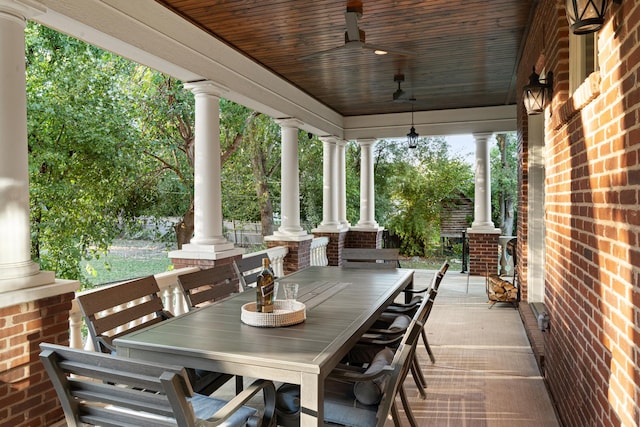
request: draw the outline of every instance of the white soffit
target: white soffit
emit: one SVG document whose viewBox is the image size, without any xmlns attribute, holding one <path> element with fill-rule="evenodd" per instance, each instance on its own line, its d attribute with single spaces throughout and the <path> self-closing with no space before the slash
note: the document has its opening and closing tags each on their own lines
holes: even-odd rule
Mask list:
<svg viewBox="0 0 640 427">
<path fill-rule="evenodd" d="M 413 122 L 417 132 L 422 136 L 467 134 L 491 132 L 495 133 L 512 131 L 516 131 L 517 115 L 517 109 L 515 105 L 507 105 L 505 106 L 414 112 Z M 411 112 L 392 114 L 345 117 L 344 121 L 345 131 L 345 139 L 352 140 L 371 138 L 396 138 L 406 136 L 411 126 Z"/>
</svg>

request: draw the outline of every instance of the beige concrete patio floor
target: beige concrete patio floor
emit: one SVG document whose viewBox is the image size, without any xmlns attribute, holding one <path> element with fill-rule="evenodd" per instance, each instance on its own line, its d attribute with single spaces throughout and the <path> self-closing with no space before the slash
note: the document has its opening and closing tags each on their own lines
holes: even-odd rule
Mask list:
<svg viewBox="0 0 640 427">
<path fill-rule="evenodd" d="M 445 276 L 426 326 L 428 341 L 435 356 L 436 364 L 431 363 L 424 347 L 420 341 L 417 352 L 422 370 L 428 383 L 426 400 L 422 400 L 412 379 L 408 378 L 405 384 L 413 413 L 420 426 L 456 426 L 483 427 L 504 426 L 514 427 L 523 426 L 550 427 L 559 425 L 552 403 L 537 364 L 518 311 L 510 304 L 496 304 L 492 309 L 488 308 L 484 277 L 471 276 L 467 284 L 467 274 L 460 273 L 459 266 L 453 265 Z M 433 272 L 416 270 L 416 287 L 420 289 L 432 276 Z M 402 425 L 408 425 L 403 413 L 401 411 Z M 394 426 L 389 420 L 386 426 Z"/>
</svg>

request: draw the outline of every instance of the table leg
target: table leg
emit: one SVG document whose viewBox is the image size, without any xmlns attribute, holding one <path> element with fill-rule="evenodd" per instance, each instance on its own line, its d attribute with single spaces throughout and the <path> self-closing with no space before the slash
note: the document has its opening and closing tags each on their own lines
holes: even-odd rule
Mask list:
<svg viewBox="0 0 640 427">
<path fill-rule="evenodd" d="M 324 387 L 324 381 L 318 375 L 303 373 L 301 377 L 300 400 L 301 408 L 300 427 L 315 427 L 324 425 L 323 403 Z"/>
</svg>

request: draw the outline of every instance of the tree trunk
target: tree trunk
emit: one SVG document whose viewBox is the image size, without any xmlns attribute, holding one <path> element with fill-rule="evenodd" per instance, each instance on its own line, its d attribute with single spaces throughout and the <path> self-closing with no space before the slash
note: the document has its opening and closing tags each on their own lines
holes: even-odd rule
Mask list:
<svg viewBox="0 0 640 427">
<path fill-rule="evenodd" d="M 174 226 L 174 230 L 175 230 L 178 249 L 182 248 L 183 244 L 189 243 L 193 235 L 194 231 L 194 206 L 193 199 L 187 211 L 183 215 L 181 220 Z"/>
<path fill-rule="evenodd" d="M 268 175 L 266 165 L 266 160 L 263 151 L 257 148 L 255 154 L 252 158 L 253 169 L 256 180 L 256 191 L 258 202 L 260 205 L 262 232 L 262 236 L 272 235 L 274 231 L 273 212 L 273 208 L 268 185 Z"/>
</svg>

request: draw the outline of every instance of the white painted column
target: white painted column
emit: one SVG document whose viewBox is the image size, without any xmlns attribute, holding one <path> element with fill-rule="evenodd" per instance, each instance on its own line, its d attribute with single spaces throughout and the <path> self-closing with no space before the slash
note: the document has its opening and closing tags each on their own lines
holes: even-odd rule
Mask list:
<svg viewBox="0 0 640 427">
<path fill-rule="evenodd" d="M 346 198 L 346 147 L 347 141 L 339 139 L 337 143 L 337 152 L 336 167 L 337 171 L 336 186 L 338 190 L 337 201 L 337 217 L 339 225 L 339 228 L 345 229 L 350 227 L 352 225 L 347 221 Z"/>
<path fill-rule="evenodd" d="M 278 230 L 274 232 L 274 236 L 282 238 L 297 238 L 301 236 L 307 236 L 306 231 L 300 225 L 299 175 L 298 146 L 298 130 L 302 123 L 296 119 L 291 118 L 287 119 L 275 120 L 281 127 L 281 136 L 282 140 L 281 155 L 281 216 L 282 220 L 281 225 Z"/>
<path fill-rule="evenodd" d="M 189 244 L 183 245 L 182 250 L 172 252 L 168 255 L 173 258 L 193 258 L 214 259 L 225 258 L 242 252 L 242 249 L 235 249 L 233 244 L 226 239 L 223 234 L 222 198 L 221 183 L 221 153 L 220 142 L 219 97 L 223 89 L 209 81 L 198 82 L 185 84 L 185 88 L 192 91 L 195 96 L 195 131 L 194 154 L 194 235 Z"/>
<path fill-rule="evenodd" d="M 55 273 L 40 271 L 39 265 L 31 260 L 29 188 L 27 128 L 26 78 L 25 73 L 25 47 L 24 30 L 26 26 L 26 18 L 41 12 L 12 1 L 0 0 L 0 237 L 0 293 L 6 293 L 0 297 L 0 306 L 23 300 L 22 296 L 14 294 L 9 296 L 10 292 L 55 283 Z"/>
<path fill-rule="evenodd" d="M 338 228 L 338 193 L 337 178 L 338 174 L 337 163 L 337 138 L 333 137 L 321 137 L 320 139 L 323 143 L 323 220 L 316 230 L 321 231 L 336 231 Z"/>
<path fill-rule="evenodd" d="M 375 201 L 373 149 L 376 139 L 365 139 L 357 141 L 361 148 L 361 165 L 360 188 L 360 218 L 355 228 L 360 229 L 378 229 L 379 226 L 375 220 Z"/>
<path fill-rule="evenodd" d="M 489 140 L 492 136 L 492 133 L 475 133 L 474 135 L 476 146 L 475 189 L 474 218 L 471 229 L 473 232 L 484 231 L 495 232 L 495 227 L 491 219 L 491 178 L 490 169 Z"/>
</svg>

